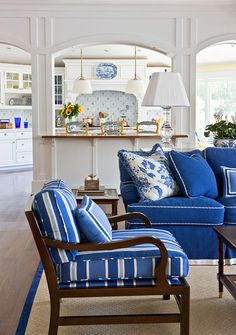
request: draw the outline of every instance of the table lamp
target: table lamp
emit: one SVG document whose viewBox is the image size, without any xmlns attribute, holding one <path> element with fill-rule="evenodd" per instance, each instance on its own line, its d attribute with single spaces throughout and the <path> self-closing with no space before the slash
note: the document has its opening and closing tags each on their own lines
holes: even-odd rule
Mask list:
<svg viewBox="0 0 236 335">
<path fill-rule="evenodd" d="M 160 130 L 162 141 L 165 146 L 171 146 L 171 138 L 173 134 L 173 130 L 170 124 L 170 115 L 171 107 L 185 107 L 190 106 L 189 102 L 183 83 L 182 79 L 179 73 L 173 72 L 161 72 L 159 73 L 153 73 L 152 75 L 142 102 L 142 106 L 148 107 L 152 107 L 157 106 L 162 107 L 164 116 L 165 116 L 164 122 Z"/>
</svg>

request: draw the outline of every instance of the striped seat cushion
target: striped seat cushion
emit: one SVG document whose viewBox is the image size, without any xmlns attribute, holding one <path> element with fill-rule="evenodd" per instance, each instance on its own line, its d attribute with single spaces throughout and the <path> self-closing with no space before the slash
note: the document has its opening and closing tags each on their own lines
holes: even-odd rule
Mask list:
<svg viewBox="0 0 236 335">
<path fill-rule="evenodd" d="M 135 286 L 136 287 L 142 287 L 153 286 L 157 285 L 154 279 L 129 279 L 125 280 L 110 280 L 102 281 L 104 280 L 91 281 L 87 281 L 67 282 L 63 282 L 59 283 L 59 287 L 64 289 L 67 288 L 74 288 L 103 287 L 131 287 Z M 181 280 L 177 277 L 173 277 L 169 279 L 168 278 L 168 282 L 171 286 L 176 285 L 181 285 Z"/>
<path fill-rule="evenodd" d="M 33 210 L 42 234 L 43 235 L 55 240 L 64 241 L 62 242 L 79 243 L 80 241 L 80 235 L 74 219 L 74 211 L 77 206 L 76 201 L 71 194 L 72 192 L 66 188 L 54 188 L 48 187 L 36 194 L 33 201 Z M 50 249 L 51 255 L 55 263 L 61 263 L 73 261 L 78 253 L 77 251 L 68 251 L 57 249 Z"/>
<path fill-rule="evenodd" d="M 111 281 L 148 279 L 151 283 L 155 276 L 155 268 L 160 260 L 160 253 L 156 246 L 151 244 L 144 244 L 126 248 L 108 251 L 86 252 L 79 252 L 74 261 L 58 264 L 56 267 L 59 285 L 63 285 L 63 283 L 74 285 L 78 282 Z M 174 277 L 185 277 L 188 273 L 188 258 L 172 234 L 167 231 L 158 229 L 136 229 L 132 230 L 120 230 L 112 232 L 112 241 L 129 239 L 134 237 L 149 236 L 157 237 L 163 241 L 168 251 L 168 261 L 167 274 L 169 278 Z"/>
</svg>

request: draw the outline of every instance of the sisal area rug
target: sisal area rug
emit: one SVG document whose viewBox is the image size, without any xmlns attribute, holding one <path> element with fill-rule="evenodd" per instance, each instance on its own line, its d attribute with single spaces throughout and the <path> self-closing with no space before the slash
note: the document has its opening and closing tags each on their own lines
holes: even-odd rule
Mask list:
<svg viewBox="0 0 236 335">
<path fill-rule="evenodd" d="M 191 290 L 191 335 L 236 335 L 236 302 L 232 296 L 224 289 L 223 299 L 218 299 L 218 288 L 216 276 L 217 270 L 217 266 L 191 266 L 188 280 Z M 177 310 L 174 298 L 169 301 L 164 301 L 159 297 L 150 297 L 132 298 L 128 297 L 120 298 L 88 298 L 64 300 L 61 305 L 61 311 L 64 315 L 69 314 L 115 314 L 120 313 L 126 314 L 131 313 L 160 312 L 175 311 Z M 179 335 L 179 328 L 178 324 L 164 324 L 142 325 L 138 324 L 136 325 L 115 325 L 87 326 L 59 327 L 59 335 L 127 335 Z M 33 305 L 25 334 L 30 335 L 47 335 L 48 329 L 50 311 L 49 298 L 45 277 L 43 273 Z M 225 267 L 227 273 L 236 273 L 236 266 Z"/>
</svg>

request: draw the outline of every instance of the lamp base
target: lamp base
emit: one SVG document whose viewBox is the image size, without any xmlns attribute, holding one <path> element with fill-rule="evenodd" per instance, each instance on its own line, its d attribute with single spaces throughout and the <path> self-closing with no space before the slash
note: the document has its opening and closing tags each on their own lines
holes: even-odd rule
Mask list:
<svg viewBox="0 0 236 335">
<path fill-rule="evenodd" d="M 167 147 L 172 147 L 172 143 L 171 140 L 174 132 L 171 126 L 169 121 L 170 115 L 170 107 L 162 107 L 164 111 L 165 119 L 165 120 L 160 130 L 160 135 L 164 146 Z"/>
<path fill-rule="evenodd" d="M 172 143 L 171 141 L 173 133 L 173 130 L 171 126 L 168 121 L 165 121 L 162 126 L 160 130 L 160 133 L 161 139 L 165 147 L 172 147 Z"/>
</svg>

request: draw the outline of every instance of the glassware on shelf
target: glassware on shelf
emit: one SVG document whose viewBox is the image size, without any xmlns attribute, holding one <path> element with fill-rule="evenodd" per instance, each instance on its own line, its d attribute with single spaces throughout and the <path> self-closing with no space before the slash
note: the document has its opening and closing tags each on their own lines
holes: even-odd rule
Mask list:
<svg viewBox="0 0 236 335">
<path fill-rule="evenodd" d="M 14 120 L 15 124 L 15 128 L 20 128 L 21 126 L 21 117 L 15 117 Z"/>
</svg>

